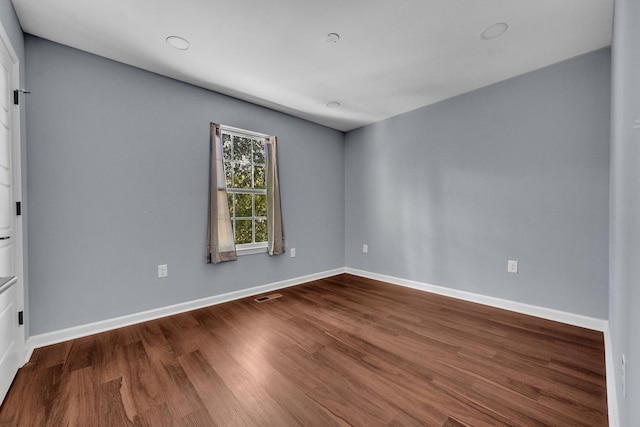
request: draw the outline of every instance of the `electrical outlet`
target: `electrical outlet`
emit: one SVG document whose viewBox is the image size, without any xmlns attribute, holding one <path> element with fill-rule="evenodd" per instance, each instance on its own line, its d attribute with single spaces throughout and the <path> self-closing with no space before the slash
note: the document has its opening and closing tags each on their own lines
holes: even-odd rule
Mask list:
<svg viewBox="0 0 640 427">
<path fill-rule="evenodd" d="M 626 398 L 626 359 L 624 353 L 621 358 L 621 385 L 623 398 Z"/>
<path fill-rule="evenodd" d="M 158 278 L 164 278 L 168 277 L 168 269 L 167 264 L 161 264 L 163 265 L 158 265 Z"/>
<path fill-rule="evenodd" d="M 291 248 L 290 251 L 290 256 L 291 258 L 295 258 L 296 256 L 296 248 Z"/>
<path fill-rule="evenodd" d="M 518 273 L 518 261 L 516 260 L 508 260 L 507 271 L 507 272 L 512 273 Z"/>
<path fill-rule="evenodd" d="M 368 253 L 368 244 L 363 244 L 362 247 L 362 252 L 364 253 Z"/>
</svg>

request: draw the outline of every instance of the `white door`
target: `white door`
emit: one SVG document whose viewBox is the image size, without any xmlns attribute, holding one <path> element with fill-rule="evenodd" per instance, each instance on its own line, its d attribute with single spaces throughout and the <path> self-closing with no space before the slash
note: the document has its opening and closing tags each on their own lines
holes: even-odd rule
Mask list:
<svg viewBox="0 0 640 427">
<path fill-rule="evenodd" d="M 3 400 L 17 371 L 22 365 L 23 358 L 24 334 L 18 322 L 18 314 L 23 304 L 21 265 L 20 225 L 15 209 L 16 179 L 16 165 L 19 172 L 19 111 L 18 106 L 14 105 L 13 92 L 18 82 L 18 65 L 17 58 L 10 44 L 4 28 L 0 24 L 0 402 Z"/>
</svg>

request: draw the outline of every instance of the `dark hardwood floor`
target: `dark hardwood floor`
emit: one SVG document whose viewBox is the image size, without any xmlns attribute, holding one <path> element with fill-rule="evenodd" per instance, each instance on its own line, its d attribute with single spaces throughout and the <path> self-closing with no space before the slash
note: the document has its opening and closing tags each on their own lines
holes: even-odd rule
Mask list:
<svg viewBox="0 0 640 427">
<path fill-rule="evenodd" d="M 0 411 L 0 426 L 314 426 L 482 426 L 495 425 L 546 426 L 607 426 L 604 348 L 602 333 L 352 276 L 342 275 L 278 291 L 283 297 L 260 303 L 249 298 L 177 315 L 38 349 L 18 374 Z"/>
</svg>

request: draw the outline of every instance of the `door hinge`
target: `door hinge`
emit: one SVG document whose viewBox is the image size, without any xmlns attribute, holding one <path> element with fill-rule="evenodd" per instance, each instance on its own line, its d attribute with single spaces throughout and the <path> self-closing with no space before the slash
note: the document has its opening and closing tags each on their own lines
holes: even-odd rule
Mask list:
<svg viewBox="0 0 640 427">
<path fill-rule="evenodd" d="M 21 214 L 21 202 L 19 201 L 17 202 L 16 203 L 16 215 L 20 216 Z"/>
<path fill-rule="evenodd" d="M 22 311 L 21 310 L 18 314 L 18 323 L 19 325 L 23 325 L 24 323 L 24 312 Z"/>
</svg>

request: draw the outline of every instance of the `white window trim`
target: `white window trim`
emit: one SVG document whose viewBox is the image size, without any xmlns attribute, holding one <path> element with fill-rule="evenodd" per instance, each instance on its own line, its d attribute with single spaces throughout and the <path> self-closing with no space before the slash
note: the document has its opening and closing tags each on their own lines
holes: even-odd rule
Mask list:
<svg viewBox="0 0 640 427">
<path fill-rule="evenodd" d="M 255 254 L 262 253 L 266 253 L 268 250 L 268 242 L 261 242 L 263 243 L 242 244 L 236 245 L 236 252 L 238 256 L 250 255 Z"/>
<path fill-rule="evenodd" d="M 251 138 L 265 138 L 267 139 L 271 136 L 269 135 L 255 132 L 229 126 L 224 125 L 220 125 L 221 132 L 222 131 L 227 131 L 231 133 L 242 134 Z"/>
</svg>

